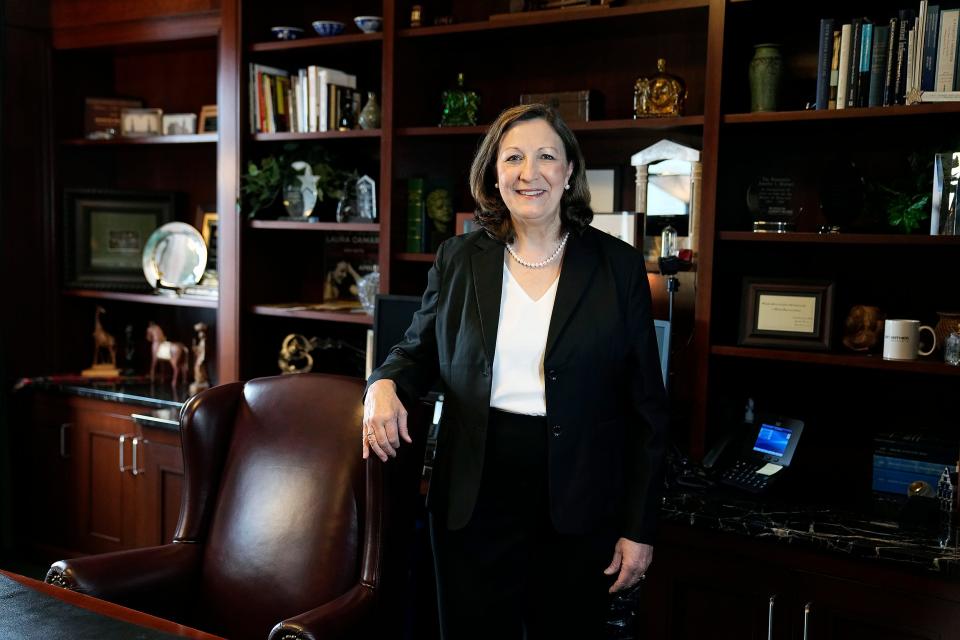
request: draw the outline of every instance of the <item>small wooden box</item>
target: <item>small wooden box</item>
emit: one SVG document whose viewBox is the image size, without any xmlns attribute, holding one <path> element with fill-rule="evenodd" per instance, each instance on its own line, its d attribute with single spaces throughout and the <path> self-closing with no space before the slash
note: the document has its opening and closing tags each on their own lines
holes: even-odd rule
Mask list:
<svg viewBox="0 0 960 640">
<path fill-rule="evenodd" d="M 582 122 L 589 121 L 591 116 L 591 102 L 596 103 L 596 94 L 589 90 L 561 92 L 535 94 L 523 94 L 520 98 L 521 104 L 544 103 L 556 109 L 562 118 L 568 122 Z M 596 111 L 596 104 L 594 106 Z"/>
</svg>

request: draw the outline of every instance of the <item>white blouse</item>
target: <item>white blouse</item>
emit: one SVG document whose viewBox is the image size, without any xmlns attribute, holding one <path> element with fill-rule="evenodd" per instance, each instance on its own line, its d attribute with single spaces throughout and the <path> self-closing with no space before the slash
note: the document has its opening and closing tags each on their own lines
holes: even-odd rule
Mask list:
<svg viewBox="0 0 960 640">
<path fill-rule="evenodd" d="M 542 416 L 546 414 L 544 383 L 544 359 L 547 336 L 559 279 L 555 279 L 549 289 L 537 300 L 532 300 L 504 264 L 498 331 L 492 372 L 491 407 L 513 413 Z"/>
</svg>

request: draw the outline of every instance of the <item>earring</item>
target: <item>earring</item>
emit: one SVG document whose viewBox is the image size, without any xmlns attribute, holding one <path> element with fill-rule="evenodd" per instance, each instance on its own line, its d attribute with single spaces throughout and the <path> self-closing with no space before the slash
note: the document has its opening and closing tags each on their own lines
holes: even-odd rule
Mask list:
<svg viewBox="0 0 960 640">
<path fill-rule="evenodd" d="M 566 183 L 564 187 L 565 190 L 569 190 L 570 188 L 570 184 L 568 183 Z"/>
<path fill-rule="evenodd" d="M 498 183 L 494 183 L 494 185 L 493 185 L 495 189 L 498 189 L 499 187 Z"/>
</svg>

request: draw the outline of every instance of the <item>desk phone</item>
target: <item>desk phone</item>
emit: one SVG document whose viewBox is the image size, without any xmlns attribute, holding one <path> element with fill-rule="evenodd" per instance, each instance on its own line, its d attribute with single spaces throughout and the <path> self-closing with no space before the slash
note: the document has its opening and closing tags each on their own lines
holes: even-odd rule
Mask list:
<svg viewBox="0 0 960 640">
<path fill-rule="evenodd" d="M 752 493 L 760 493 L 767 489 L 791 463 L 798 442 L 803 431 L 804 423 L 800 420 L 788 418 L 764 418 L 759 420 L 751 446 L 745 447 L 739 458 L 721 472 L 719 479 L 721 483 Z"/>
</svg>

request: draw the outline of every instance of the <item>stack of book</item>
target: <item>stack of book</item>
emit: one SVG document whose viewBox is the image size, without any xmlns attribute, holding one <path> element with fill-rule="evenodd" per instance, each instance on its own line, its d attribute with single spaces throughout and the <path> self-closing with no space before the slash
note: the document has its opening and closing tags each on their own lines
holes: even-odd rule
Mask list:
<svg viewBox="0 0 960 640">
<path fill-rule="evenodd" d="M 360 109 L 361 94 L 356 91 L 357 83 L 356 76 L 338 70 L 312 65 L 292 73 L 282 69 L 254 63 L 249 65 L 249 106 L 251 133 L 295 132 L 299 133 L 333 131 L 353 127 Z"/>
<path fill-rule="evenodd" d="M 819 47 L 816 109 L 839 109 L 857 107 L 872 107 L 925 102 L 960 100 L 960 74 L 957 67 L 960 24 L 960 9 L 946 9 L 922 0 L 917 10 L 903 9 L 886 21 L 874 21 L 869 18 L 858 18 L 838 26 L 833 18 L 821 18 Z"/>
</svg>

